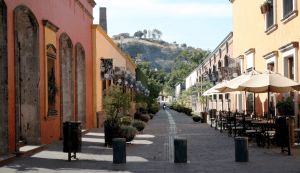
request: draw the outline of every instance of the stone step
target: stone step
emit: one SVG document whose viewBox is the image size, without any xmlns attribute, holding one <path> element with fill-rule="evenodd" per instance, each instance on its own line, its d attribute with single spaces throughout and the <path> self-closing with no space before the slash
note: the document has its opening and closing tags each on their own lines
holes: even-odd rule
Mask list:
<svg viewBox="0 0 300 173">
<path fill-rule="evenodd" d="M 87 129 L 82 129 L 82 134 L 85 134 L 89 132 L 91 130 Z"/>
<path fill-rule="evenodd" d="M 8 154 L 10 155 L 6 155 L 0 156 L 0 165 L 11 161 L 15 160 L 16 156 L 15 154 Z"/>
<path fill-rule="evenodd" d="M 17 157 L 22 157 L 27 155 L 38 151 L 44 149 L 46 145 L 26 145 L 21 147 L 20 146 L 20 150 L 19 152 L 15 152 L 12 154 L 16 154 Z"/>
<path fill-rule="evenodd" d="M 24 140 L 20 140 L 19 143 L 20 147 L 21 147 L 25 145 L 25 141 Z"/>
</svg>

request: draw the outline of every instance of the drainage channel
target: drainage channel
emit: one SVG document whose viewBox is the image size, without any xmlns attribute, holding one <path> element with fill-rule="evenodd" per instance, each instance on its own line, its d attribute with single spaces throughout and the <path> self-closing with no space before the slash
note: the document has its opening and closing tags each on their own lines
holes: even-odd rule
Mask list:
<svg viewBox="0 0 300 173">
<path fill-rule="evenodd" d="M 169 140 L 169 146 L 168 144 L 169 150 L 168 149 L 169 160 L 170 162 L 174 162 L 174 138 L 178 137 L 177 135 L 176 137 L 177 131 L 176 124 L 171 114 L 166 110 L 165 113 L 166 111 L 169 121 L 170 125 Z"/>
</svg>

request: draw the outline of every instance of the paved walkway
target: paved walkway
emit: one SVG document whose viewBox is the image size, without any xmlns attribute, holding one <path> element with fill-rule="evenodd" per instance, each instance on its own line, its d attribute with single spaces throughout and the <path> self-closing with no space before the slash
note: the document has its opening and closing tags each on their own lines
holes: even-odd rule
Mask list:
<svg viewBox="0 0 300 173">
<path fill-rule="evenodd" d="M 104 136 L 103 129 L 93 129 L 88 133 L 83 136 L 83 143 L 82 152 L 77 154 L 78 159 L 71 162 L 67 162 L 67 153 L 62 153 L 62 141 L 57 142 L 46 147 L 43 151 L 16 159 L 16 160 L 0 166 L 0 173 L 11 172 L 113 172 L 117 171 L 126 172 L 181 172 L 244 172 L 300 172 L 300 146 L 292 148 L 292 156 L 280 153 L 280 148 L 272 146 L 270 149 L 262 148 L 258 148 L 255 143 L 250 143 L 249 150 L 250 162 L 246 163 L 236 163 L 234 160 L 234 141 L 232 137 L 228 137 L 226 132 L 221 133 L 207 124 L 194 123 L 190 117 L 182 113 L 178 113 L 172 110 L 160 110 L 149 123 L 142 134 L 137 135 L 132 144 L 127 144 L 127 163 L 117 165 L 112 163 L 112 149 L 104 147 Z M 188 163 L 184 164 L 177 164 L 173 163 L 174 156 L 173 153 L 173 138 L 177 136 L 180 137 L 187 137 L 188 147 Z"/>
</svg>

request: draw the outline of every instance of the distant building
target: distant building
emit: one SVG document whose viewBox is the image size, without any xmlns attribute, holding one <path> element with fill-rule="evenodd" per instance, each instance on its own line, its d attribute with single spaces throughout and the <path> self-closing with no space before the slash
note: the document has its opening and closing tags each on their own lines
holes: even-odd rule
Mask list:
<svg viewBox="0 0 300 173">
<path fill-rule="evenodd" d="M 179 96 L 184 89 L 186 89 L 185 85 L 180 82 L 179 82 L 175 84 L 175 98 L 176 100 L 180 97 Z"/>
</svg>

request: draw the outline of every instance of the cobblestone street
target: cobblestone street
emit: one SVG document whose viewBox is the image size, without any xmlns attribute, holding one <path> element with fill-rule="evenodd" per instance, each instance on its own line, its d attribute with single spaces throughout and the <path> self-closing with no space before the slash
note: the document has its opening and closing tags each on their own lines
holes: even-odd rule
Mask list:
<svg viewBox="0 0 300 173">
<path fill-rule="evenodd" d="M 275 147 L 271 145 L 270 149 L 264 148 L 258 148 L 255 143 L 249 142 L 249 148 L 250 162 L 246 163 L 239 163 L 235 162 L 234 138 L 228 136 L 226 132 L 221 133 L 213 128 L 208 124 L 194 123 L 190 117 L 182 113 L 178 113 L 172 110 L 160 110 L 148 124 L 143 133 L 136 136 L 132 143 L 127 145 L 127 164 L 113 164 L 112 149 L 104 147 L 104 136 L 103 129 L 93 129 L 82 137 L 83 143 L 82 152 L 77 154 L 78 159 L 71 162 L 67 162 L 68 154 L 62 152 L 62 141 L 57 142 L 46 146 L 44 150 L 18 159 L 0 166 L 0 173 L 13 172 L 112 172 L 116 171 L 129 172 L 232 172 L 299 172 L 300 154 L 300 148 L 297 146 L 292 148 L 292 156 L 287 156 L 287 153 L 281 153 L 279 147 Z M 188 163 L 184 164 L 177 164 L 173 163 L 174 156 L 173 145 L 173 138 L 177 136 L 180 137 L 187 137 L 188 149 Z"/>
</svg>

